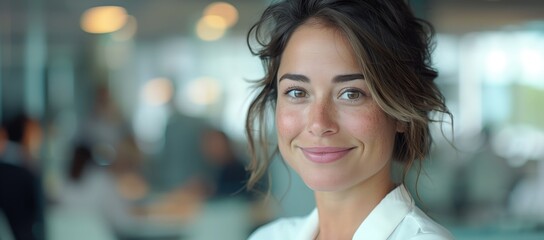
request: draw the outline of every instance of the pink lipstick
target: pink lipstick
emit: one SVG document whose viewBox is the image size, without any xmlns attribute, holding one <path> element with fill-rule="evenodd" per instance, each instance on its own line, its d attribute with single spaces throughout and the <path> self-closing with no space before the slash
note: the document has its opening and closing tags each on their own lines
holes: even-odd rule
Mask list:
<svg viewBox="0 0 544 240">
<path fill-rule="evenodd" d="M 307 159 L 315 163 L 330 163 L 336 161 L 340 159 L 350 152 L 353 148 L 326 147 L 309 147 L 307 148 L 301 148 L 304 155 Z"/>
</svg>

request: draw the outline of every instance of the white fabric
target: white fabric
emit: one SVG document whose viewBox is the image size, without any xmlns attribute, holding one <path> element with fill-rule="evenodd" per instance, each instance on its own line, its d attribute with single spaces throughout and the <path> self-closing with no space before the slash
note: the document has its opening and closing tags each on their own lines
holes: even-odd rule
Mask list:
<svg viewBox="0 0 544 240">
<path fill-rule="evenodd" d="M 61 239 L 114 239 L 113 234 L 115 232 L 123 234 L 133 228 L 137 227 L 138 222 L 131 215 L 128 202 L 124 200 L 117 190 L 114 176 L 105 169 L 93 166 L 86 169 L 79 182 L 75 183 L 71 182 L 67 182 L 58 196 L 59 203 L 56 207 L 51 209 L 51 215 L 60 221 L 51 221 L 60 228 L 54 228 L 53 236 L 68 236 Z M 90 232 L 99 233 L 100 237 L 95 236 Z M 62 238 L 50 237 L 56 240 Z M 72 227 L 65 227 L 68 223 Z M 84 234 L 86 230 L 90 234 Z M 63 224 L 62 220 L 68 222 Z"/>
<path fill-rule="evenodd" d="M 352 239 L 355 240 L 396 240 L 400 239 L 427 240 L 448 240 L 454 238 L 447 230 L 431 219 L 416 206 L 412 198 L 403 185 L 401 185 L 392 191 L 376 206 L 365 220 L 361 224 L 356 231 Z M 317 208 L 311 214 L 303 218 L 285 218 L 277 220 L 258 229 L 249 237 L 249 240 L 313 240 L 317 234 L 319 222 Z"/>
</svg>

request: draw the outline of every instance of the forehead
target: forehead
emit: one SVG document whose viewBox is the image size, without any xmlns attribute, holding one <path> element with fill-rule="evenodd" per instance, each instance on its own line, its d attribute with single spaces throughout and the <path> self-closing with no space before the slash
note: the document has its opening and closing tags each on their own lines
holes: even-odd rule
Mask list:
<svg viewBox="0 0 544 240">
<path fill-rule="evenodd" d="M 288 41 L 286 47 L 283 51 L 292 50 L 294 49 L 288 49 L 294 47 L 298 49 L 302 49 L 304 50 L 313 47 L 317 47 L 317 49 L 325 50 L 324 46 L 325 47 L 333 45 L 338 48 L 344 48 L 349 46 L 349 43 L 344 35 L 341 31 L 334 27 L 329 26 L 318 22 L 313 21 L 305 23 L 297 28 L 295 30 Z"/>
<path fill-rule="evenodd" d="M 294 68 L 312 67 L 315 71 L 318 66 L 327 68 L 342 69 L 358 72 L 359 69 L 353 49 L 344 34 L 336 28 L 319 23 L 311 22 L 299 26 L 293 33 L 284 49 L 280 63 L 280 72 L 285 70 L 289 71 Z"/>
</svg>

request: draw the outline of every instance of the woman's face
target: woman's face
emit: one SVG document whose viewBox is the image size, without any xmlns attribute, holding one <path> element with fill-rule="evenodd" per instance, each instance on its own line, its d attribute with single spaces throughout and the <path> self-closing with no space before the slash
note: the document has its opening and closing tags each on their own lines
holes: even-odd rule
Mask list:
<svg viewBox="0 0 544 240">
<path fill-rule="evenodd" d="M 386 115 L 370 95 L 367 84 L 357 63 L 351 47 L 343 35 L 334 29 L 314 24 L 306 24 L 299 27 L 292 35 L 283 53 L 278 73 L 278 93 L 276 109 L 276 119 L 279 149 L 284 159 L 301 177 L 310 188 L 316 191 L 336 191 L 347 190 L 362 185 L 370 179 L 389 179 L 389 169 L 397 126 L 396 121 Z"/>
</svg>

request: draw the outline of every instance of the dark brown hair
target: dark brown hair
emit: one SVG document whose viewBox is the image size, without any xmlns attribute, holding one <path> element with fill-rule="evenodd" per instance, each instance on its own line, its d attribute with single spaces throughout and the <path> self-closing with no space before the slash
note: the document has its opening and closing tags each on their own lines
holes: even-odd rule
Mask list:
<svg viewBox="0 0 544 240">
<path fill-rule="evenodd" d="M 255 82 L 259 92 L 249 107 L 246 122 L 246 133 L 248 138 L 251 161 L 248 169 L 251 173 L 248 185 L 250 189 L 264 175 L 273 156 L 269 150 L 270 145 L 266 128 L 269 110 L 275 108 L 277 93 L 277 74 L 282 54 L 290 37 L 298 27 L 310 21 L 316 21 L 341 32 L 351 45 L 373 98 L 384 112 L 391 117 L 405 124 L 405 132 L 397 133 L 393 154 L 393 159 L 403 164 L 403 180 L 414 162 L 420 163 L 429 153 L 432 140 L 428 125 L 434 120 L 429 113 L 436 111 L 452 117 L 445 104 L 443 96 L 433 81 L 438 74 L 430 65 L 430 56 L 433 45 L 431 40 L 434 33 L 432 27 L 429 23 L 414 16 L 409 7 L 403 0 L 288 0 L 273 4 L 266 9 L 258 22 L 251 27 L 247 37 L 248 45 L 252 54 L 259 56 L 265 69 L 265 77 Z"/>
</svg>

